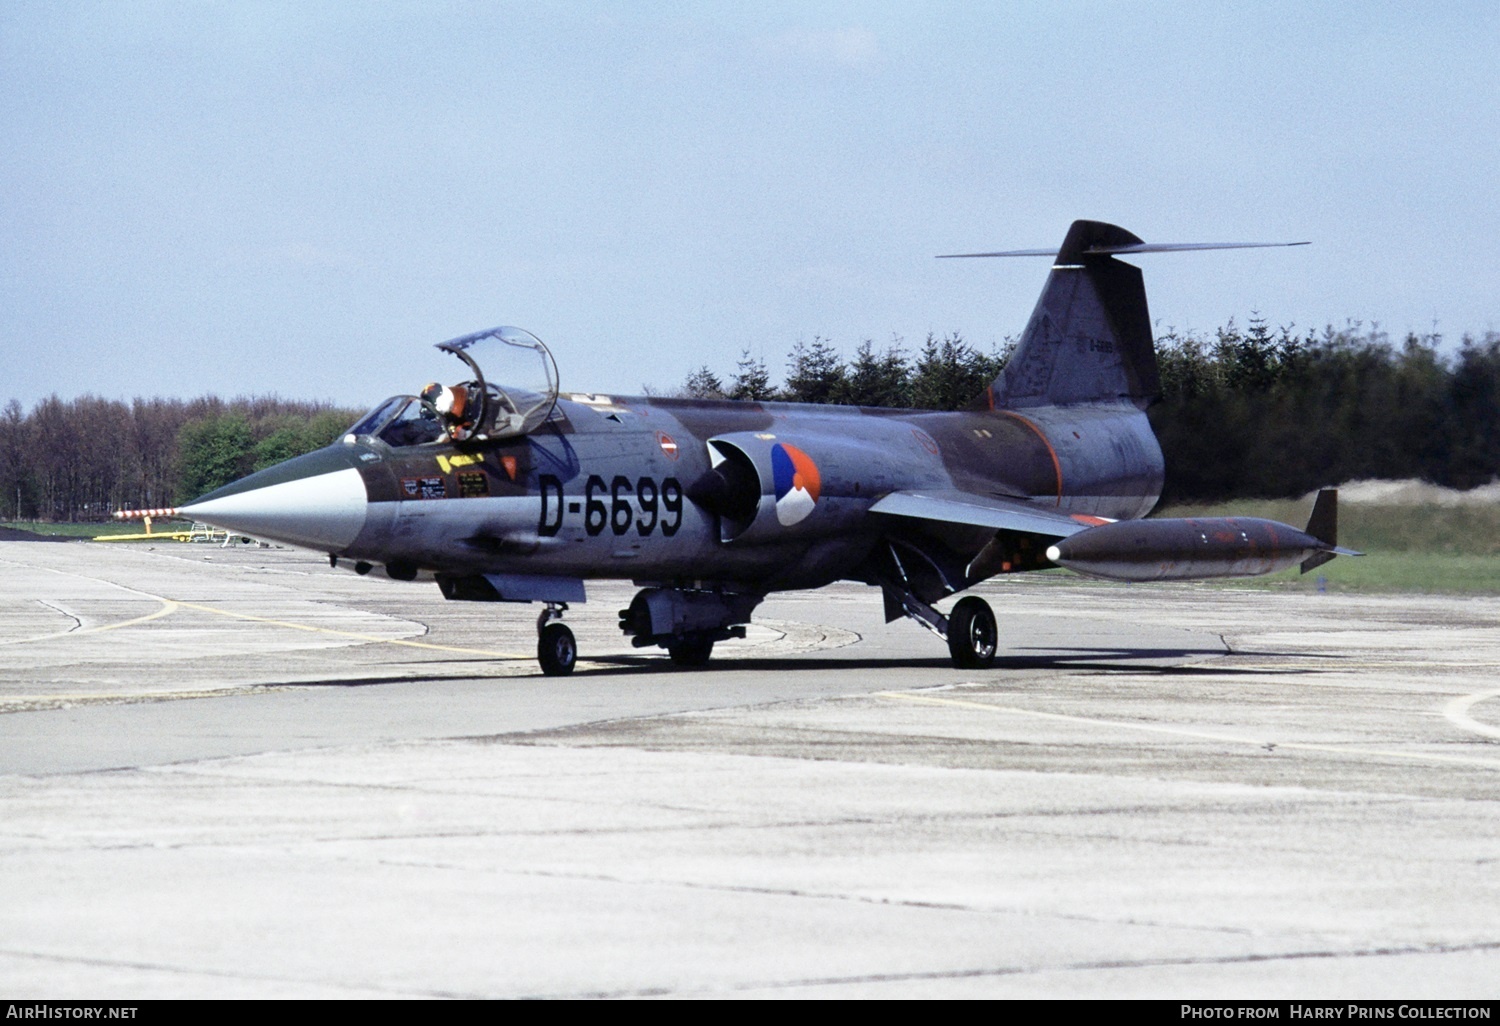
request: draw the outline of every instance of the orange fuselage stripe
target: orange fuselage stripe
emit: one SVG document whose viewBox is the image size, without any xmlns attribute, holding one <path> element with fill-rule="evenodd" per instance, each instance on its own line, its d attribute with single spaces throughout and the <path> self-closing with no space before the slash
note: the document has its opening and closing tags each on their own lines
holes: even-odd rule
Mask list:
<svg viewBox="0 0 1500 1026">
<path fill-rule="evenodd" d="M 1053 464 L 1057 483 L 1057 505 L 1060 507 L 1064 492 L 1063 477 L 1060 461 L 1053 445 L 1039 426 L 1024 416 L 1011 411 L 997 411 L 1006 416 L 1016 419 L 1033 431 L 1045 446 Z"/>
</svg>

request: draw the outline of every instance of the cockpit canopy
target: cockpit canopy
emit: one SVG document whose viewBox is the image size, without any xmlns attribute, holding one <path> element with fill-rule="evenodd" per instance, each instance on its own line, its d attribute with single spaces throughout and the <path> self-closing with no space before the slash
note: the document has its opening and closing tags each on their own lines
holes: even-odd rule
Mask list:
<svg viewBox="0 0 1500 1026">
<path fill-rule="evenodd" d="M 414 395 L 394 396 L 375 408 L 348 431 L 349 437 L 374 436 L 397 447 L 452 440 L 484 441 L 527 435 L 545 423 L 555 406 L 559 390 L 555 361 L 544 343 L 524 329 L 502 326 L 436 344 L 438 348 L 454 355 L 464 363 L 467 379 L 452 387 L 454 391 L 462 389 L 467 399 L 460 419 L 441 413 L 433 404 Z"/>
<path fill-rule="evenodd" d="M 558 380 L 555 362 L 547 347 L 530 332 L 514 327 L 499 327 L 440 343 L 436 347 L 460 357 L 473 372 L 478 384 L 479 409 L 474 414 L 474 438 L 501 438 L 528 434 L 545 422 L 557 400 Z"/>
</svg>

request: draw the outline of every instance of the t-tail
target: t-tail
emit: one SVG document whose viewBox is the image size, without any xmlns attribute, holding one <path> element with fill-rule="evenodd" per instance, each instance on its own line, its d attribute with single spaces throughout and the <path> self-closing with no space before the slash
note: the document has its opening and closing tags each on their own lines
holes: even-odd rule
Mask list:
<svg viewBox="0 0 1500 1026">
<path fill-rule="evenodd" d="M 1147 243 L 1117 225 L 1080 219 L 1071 225 L 1061 248 L 944 255 L 948 257 L 1054 256 L 1055 260 L 1045 286 L 1017 346 L 1003 370 L 976 405 L 996 409 L 1022 409 L 1040 406 L 1131 404 L 1143 410 L 1160 396 L 1160 381 L 1141 270 L 1115 257 L 1140 253 L 1306 244 L 1300 243 Z"/>
</svg>

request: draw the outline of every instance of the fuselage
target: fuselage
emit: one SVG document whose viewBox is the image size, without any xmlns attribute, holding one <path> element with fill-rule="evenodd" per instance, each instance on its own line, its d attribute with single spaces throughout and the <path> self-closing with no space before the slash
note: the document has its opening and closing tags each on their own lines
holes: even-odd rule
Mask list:
<svg viewBox="0 0 1500 1026">
<path fill-rule="evenodd" d="M 409 444 L 396 432 L 347 435 L 333 445 L 236 482 L 186 507 L 196 517 L 249 534 L 320 550 L 363 569 L 381 565 L 390 576 L 504 574 L 584 579 L 613 578 L 682 586 L 726 585 L 757 592 L 813 587 L 862 574 L 860 569 L 882 537 L 882 521 L 866 513 L 882 497 L 901 490 L 942 489 L 1022 500 L 1045 509 L 1121 520 L 1145 516 L 1159 496 L 1163 460 L 1143 413 L 1130 403 L 950 413 L 794 404 L 575 395 L 561 397 L 547 422 L 522 437 L 466 444 L 446 439 Z M 942 542 L 960 551 L 982 547 L 994 533 L 956 526 Z"/>
<path fill-rule="evenodd" d="M 1030 319 L 1000 373 L 966 411 L 951 413 L 776 403 L 559 395 L 556 366 L 545 344 L 524 329 L 501 326 L 437 344 L 464 364 L 470 380 L 383 402 L 335 444 L 226 486 L 182 508 L 182 514 L 238 532 L 315 549 L 363 574 L 378 566 L 398 581 L 431 575 L 448 599 L 546 603 L 538 622 L 538 659 L 547 674 L 571 673 L 578 652 L 571 632 L 557 620 L 593 578 L 627 579 L 641 586 L 619 624 L 634 646 L 662 646 L 679 665 L 703 665 L 716 641 L 739 638 L 765 594 L 852 579 L 880 586 L 887 620 L 907 615 L 945 639 L 956 667 L 983 668 L 994 662 L 997 638 L 994 614 L 979 596 L 961 597 L 947 614 L 933 605 L 995 575 L 1067 565 L 1085 573 L 1135 580 L 1263 573 L 1299 560 L 1304 571 L 1337 554 L 1335 496 L 1321 497 L 1307 532 L 1278 524 L 1157 522 L 1133 532 L 1114 522 L 1145 518 L 1161 494 L 1164 459 L 1143 411 L 1162 393 L 1141 271 L 1116 255 L 1204 245 L 1149 244 L 1116 225 L 1079 219 L 1058 248 L 971 255 L 1055 258 Z"/>
</svg>

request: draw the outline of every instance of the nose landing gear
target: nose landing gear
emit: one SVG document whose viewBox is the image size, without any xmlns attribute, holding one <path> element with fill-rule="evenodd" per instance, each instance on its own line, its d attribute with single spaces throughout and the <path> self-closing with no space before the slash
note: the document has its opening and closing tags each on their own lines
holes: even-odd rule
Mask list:
<svg viewBox="0 0 1500 1026">
<path fill-rule="evenodd" d="M 538 638 L 537 657 L 544 674 L 548 676 L 566 676 L 574 670 L 577 658 L 577 645 L 573 633 L 560 619 L 568 607 L 566 603 L 549 602 L 538 618 Z"/>
</svg>

